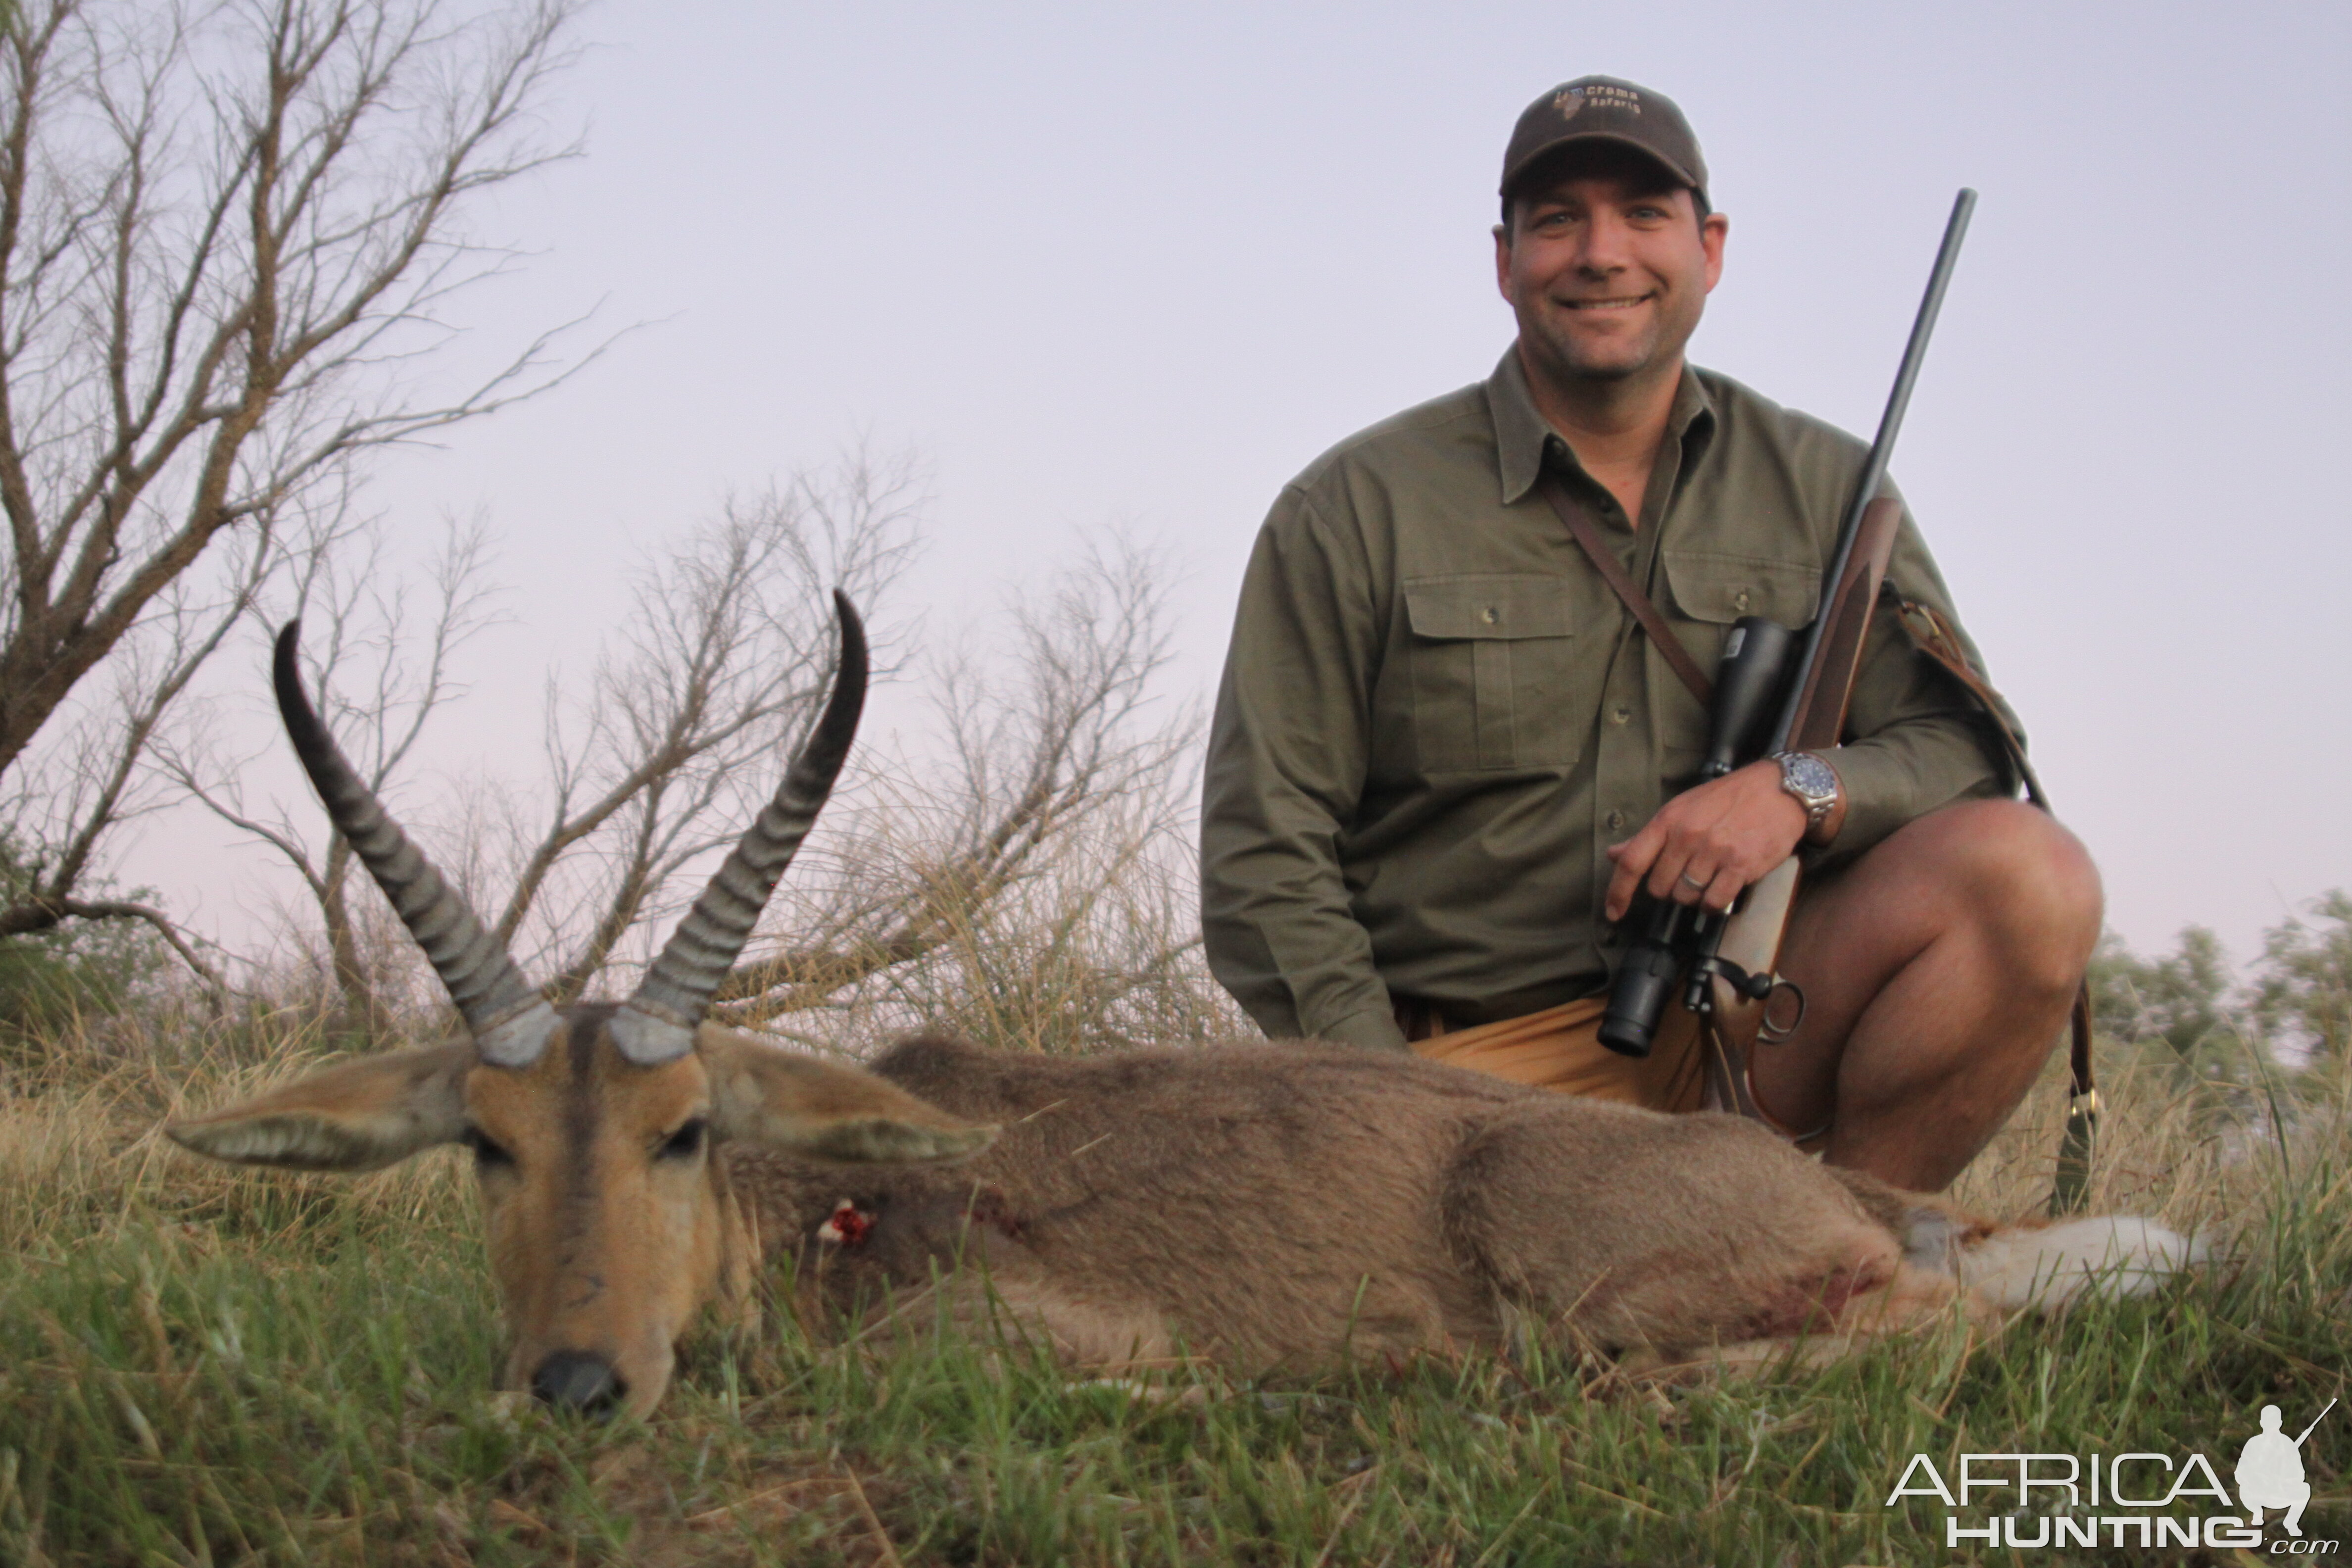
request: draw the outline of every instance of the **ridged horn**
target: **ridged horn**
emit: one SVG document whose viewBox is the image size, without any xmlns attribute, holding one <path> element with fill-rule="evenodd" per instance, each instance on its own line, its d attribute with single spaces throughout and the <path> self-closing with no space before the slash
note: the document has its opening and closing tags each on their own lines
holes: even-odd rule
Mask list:
<svg viewBox="0 0 2352 1568">
<path fill-rule="evenodd" d="M 840 657 L 827 704 L 776 794 L 730 855 L 610 1026 L 614 1041 L 629 1060 L 648 1066 L 677 1058 L 692 1049 L 694 1034 L 718 989 L 737 959 L 782 874 L 828 798 L 856 733 L 867 685 L 868 653 L 861 619 L 848 597 L 836 588 L 834 596 L 840 629 Z"/>
<path fill-rule="evenodd" d="M 524 1067 L 537 1059 L 557 1021 L 553 1012 L 460 897 L 407 838 L 341 752 L 301 689 L 298 659 L 299 618 L 282 627 L 275 645 L 274 684 L 280 714 L 292 744 L 336 827 L 385 893 L 455 1002 L 485 1061 L 502 1067 Z"/>
</svg>

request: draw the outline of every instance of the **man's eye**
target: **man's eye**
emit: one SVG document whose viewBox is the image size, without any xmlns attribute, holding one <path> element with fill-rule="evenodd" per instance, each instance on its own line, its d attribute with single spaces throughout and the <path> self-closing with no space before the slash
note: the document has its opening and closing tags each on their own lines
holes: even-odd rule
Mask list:
<svg viewBox="0 0 2352 1568">
<path fill-rule="evenodd" d="M 707 1137 L 707 1123 L 702 1118 L 695 1118 L 686 1122 L 661 1142 L 656 1152 L 656 1158 L 683 1160 L 692 1159 L 702 1151 Z"/>
<path fill-rule="evenodd" d="M 474 1153 L 479 1170 L 511 1168 L 515 1163 L 512 1154 L 477 1128 L 468 1127 L 461 1140 Z"/>
</svg>

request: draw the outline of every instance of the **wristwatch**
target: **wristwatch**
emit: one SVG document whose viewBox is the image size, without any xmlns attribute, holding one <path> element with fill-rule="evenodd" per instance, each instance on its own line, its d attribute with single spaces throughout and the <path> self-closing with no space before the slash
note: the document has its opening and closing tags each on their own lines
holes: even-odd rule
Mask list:
<svg viewBox="0 0 2352 1568">
<path fill-rule="evenodd" d="M 1771 759 L 1780 766 L 1781 787 L 1805 808 L 1807 818 L 1806 838 L 1813 839 L 1822 832 L 1839 799 L 1840 781 L 1833 768 L 1821 757 L 1806 751 L 1776 753 Z"/>
</svg>

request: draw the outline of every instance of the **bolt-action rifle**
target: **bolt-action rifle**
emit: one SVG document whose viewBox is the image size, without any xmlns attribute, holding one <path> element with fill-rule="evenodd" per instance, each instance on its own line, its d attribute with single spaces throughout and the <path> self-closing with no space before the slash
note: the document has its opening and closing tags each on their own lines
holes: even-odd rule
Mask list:
<svg viewBox="0 0 2352 1568">
<path fill-rule="evenodd" d="M 1843 741 L 1847 707 L 1900 521 L 1901 503 L 1878 493 L 1975 205 L 1976 192 L 1963 188 L 1958 195 L 1882 420 L 1842 523 L 1818 614 L 1802 636 L 1765 617 L 1743 617 L 1727 638 L 1713 687 L 1710 739 L 1701 777 L 1719 777 L 1759 758 L 1788 751 L 1829 751 Z M 1601 1042 L 1622 1054 L 1645 1057 L 1664 1007 L 1678 988 L 1685 1006 L 1700 1015 L 1718 1099 L 1756 1116 L 1747 1066 L 1751 1051 L 1788 1039 L 1803 1019 L 1803 993 L 1776 969 L 1801 879 L 1801 860 L 1794 854 L 1747 889 L 1728 915 L 1660 900 L 1650 902 L 1641 933 L 1619 968 L 1601 1032 Z M 2080 1206 L 2097 1101 L 2091 1087 L 2087 1005 L 2078 998 L 2074 1061 L 2074 1083 L 2053 1212 Z M 1982 685 L 1962 666 L 1954 670 L 1974 690 Z"/>
</svg>

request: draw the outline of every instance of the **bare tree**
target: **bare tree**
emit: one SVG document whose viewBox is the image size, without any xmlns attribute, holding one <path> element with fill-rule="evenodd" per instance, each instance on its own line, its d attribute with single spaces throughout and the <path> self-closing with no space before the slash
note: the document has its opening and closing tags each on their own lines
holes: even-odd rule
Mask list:
<svg viewBox="0 0 2352 1568">
<path fill-rule="evenodd" d="M 25 759 L 8 775 L 0 814 L 20 841 L 38 846 L 21 882 L 7 889 L 0 910 L 0 937 L 55 928 L 63 919 L 135 919 L 151 924 L 207 984 L 219 991 L 223 978 L 160 909 L 134 900 L 86 897 L 81 890 L 104 837 L 163 803 L 144 763 L 174 704 L 247 611 L 279 559 L 278 542 L 266 524 L 232 543 L 215 579 L 184 578 L 168 586 L 110 667 L 110 679 L 56 715 L 57 745 Z"/>
<path fill-rule="evenodd" d="M 909 994 L 939 985 L 906 977 L 929 961 L 945 960 L 967 989 L 991 984 L 991 952 L 1016 936 L 1025 973 L 1058 973 L 1066 986 L 1096 917 L 1158 869 L 1150 863 L 1181 817 L 1188 794 L 1178 774 L 1198 735 L 1198 712 L 1182 709 L 1153 721 L 1151 679 L 1169 658 L 1168 564 L 1153 553 L 1123 541 L 1089 551 L 1036 597 L 1014 598 L 1010 658 L 991 661 L 964 651 L 938 662 L 935 707 L 953 761 L 948 769 L 870 761 L 862 771 L 868 804 L 834 829 L 833 847 L 793 873 L 804 895 L 778 908 L 799 910 L 798 929 L 775 936 L 771 952 L 740 964 L 720 988 L 721 1015 L 747 1024 L 833 1005 L 879 978 L 896 978 Z M 1130 942 L 1120 965 L 1137 977 L 1163 971 L 1197 940 L 1188 931 L 1141 952 Z M 1097 965 L 1089 986 L 1133 986 Z"/>
<path fill-rule="evenodd" d="M 829 590 L 838 585 L 873 614 L 908 560 L 923 489 L 922 468 L 912 456 L 884 457 L 859 447 L 829 469 L 805 471 L 756 496 L 737 499 L 639 572 L 631 610 L 610 636 L 586 701 L 570 708 L 551 690 L 545 752 L 553 792 L 511 869 L 511 890 L 496 920 L 495 933 L 513 950 L 519 934 L 535 937 L 538 956 L 555 958 L 551 995 L 574 997 L 611 960 L 626 933 L 682 903 L 680 874 L 712 850 L 731 843 L 776 785 L 787 742 L 828 679 L 835 640 Z M 887 656 L 891 635 L 877 626 L 873 640 Z"/>
<path fill-rule="evenodd" d="M 354 457 L 492 410 L 551 384 L 548 336 L 456 395 L 420 388 L 415 368 L 444 342 L 450 294 L 503 264 L 461 226 L 473 197 L 572 151 L 543 140 L 537 113 L 551 76 L 565 63 L 569 0 L 459 7 L 432 0 L 24 0 L 0 26 L 0 504 L 9 541 L 0 607 L 0 780 L 11 780 L 62 720 L 108 731 L 103 745 L 79 734 L 81 814 L 48 824 L 44 874 L 0 911 L 0 931 L 37 930 L 72 916 L 157 915 L 78 900 L 76 892 L 166 710 L 286 558 L 279 547 L 296 515 L 346 482 Z M 82 695 L 101 662 L 118 670 L 108 702 Z"/>
<path fill-rule="evenodd" d="M 961 988 L 1005 1017 L 1041 1018 L 1074 998 L 1084 1004 L 1072 1037 L 1097 1038 L 1117 1015 L 1152 1033 L 1197 942 L 1176 846 L 1190 794 L 1179 775 L 1200 727 L 1197 710 L 1159 713 L 1150 688 L 1169 650 L 1165 563 L 1123 543 L 1088 553 L 1040 595 L 1013 600 L 1010 647 L 986 651 L 969 637 L 929 668 L 941 760 L 913 760 L 869 728 L 858 773 L 797 865 L 767 952 L 741 965 L 721 989 L 725 1016 L 756 1022 L 822 1008 L 837 1016 L 881 1008 L 896 1019 L 942 1016 L 938 997 Z M 648 558 L 584 694 L 571 701 L 551 676 L 543 784 L 496 786 L 476 777 L 456 805 L 465 823 L 436 858 L 481 909 L 498 910 L 494 931 L 553 998 L 574 998 L 611 965 L 643 958 L 775 788 L 795 734 L 828 682 L 835 639 L 826 589 L 843 585 L 877 623 L 914 544 L 923 484 L 916 461 L 856 449 L 836 464 L 728 504 Z M 426 631 L 404 646 L 395 596 L 362 607 L 349 582 L 323 571 L 310 595 L 325 710 L 373 789 L 388 794 L 426 717 L 453 694 L 449 656 L 480 620 L 472 542 L 461 538 L 443 567 Z M 228 765 L 212 763 L 209 784 L 174 752 L 175 775 L 218 814 L 280 850 L 310 888 L 347 1007 L 382 1009 L 384 991 L 360 954 L 370 896 L 352 906 L 341 846 L 320 855 L 289 816 L 248 810 Z M 885 675 L 895 634 L 874 625 Z"/>
<path fill-rule="evenodd" d="M 295 580 L 292 613 L 302 616 L 310 690 L 360 774 L 379 796 L 390 796 L 434 714 L 466 691 L 455 673 L 455 656 L 475 635 L 499 620 L 485 570 L 486 530 L 478 521 L 451 524 L 427 574 L 432 595 L 419 614 L 404 576 L 389 570 L 381 524 L 373 521 L 321 537 L 304 557 Z M 156 746 L 158 768 L 177 788 L 236 828 L 271 847 L 292 867 L 317 907 L 329 966 L 348 1026 L 374 1030 L 389 1019 L 389 1001 L 352 900 L 353 861 L 349 843 L 337 832 L 302 826 L 319 821 L 315 803 L 249 805 L 243 781 L 263 748 L 225 757 L 207 732 Z M 409 943 L 404 933 L 393 950 L 405 954 Z"/>
</svg>

